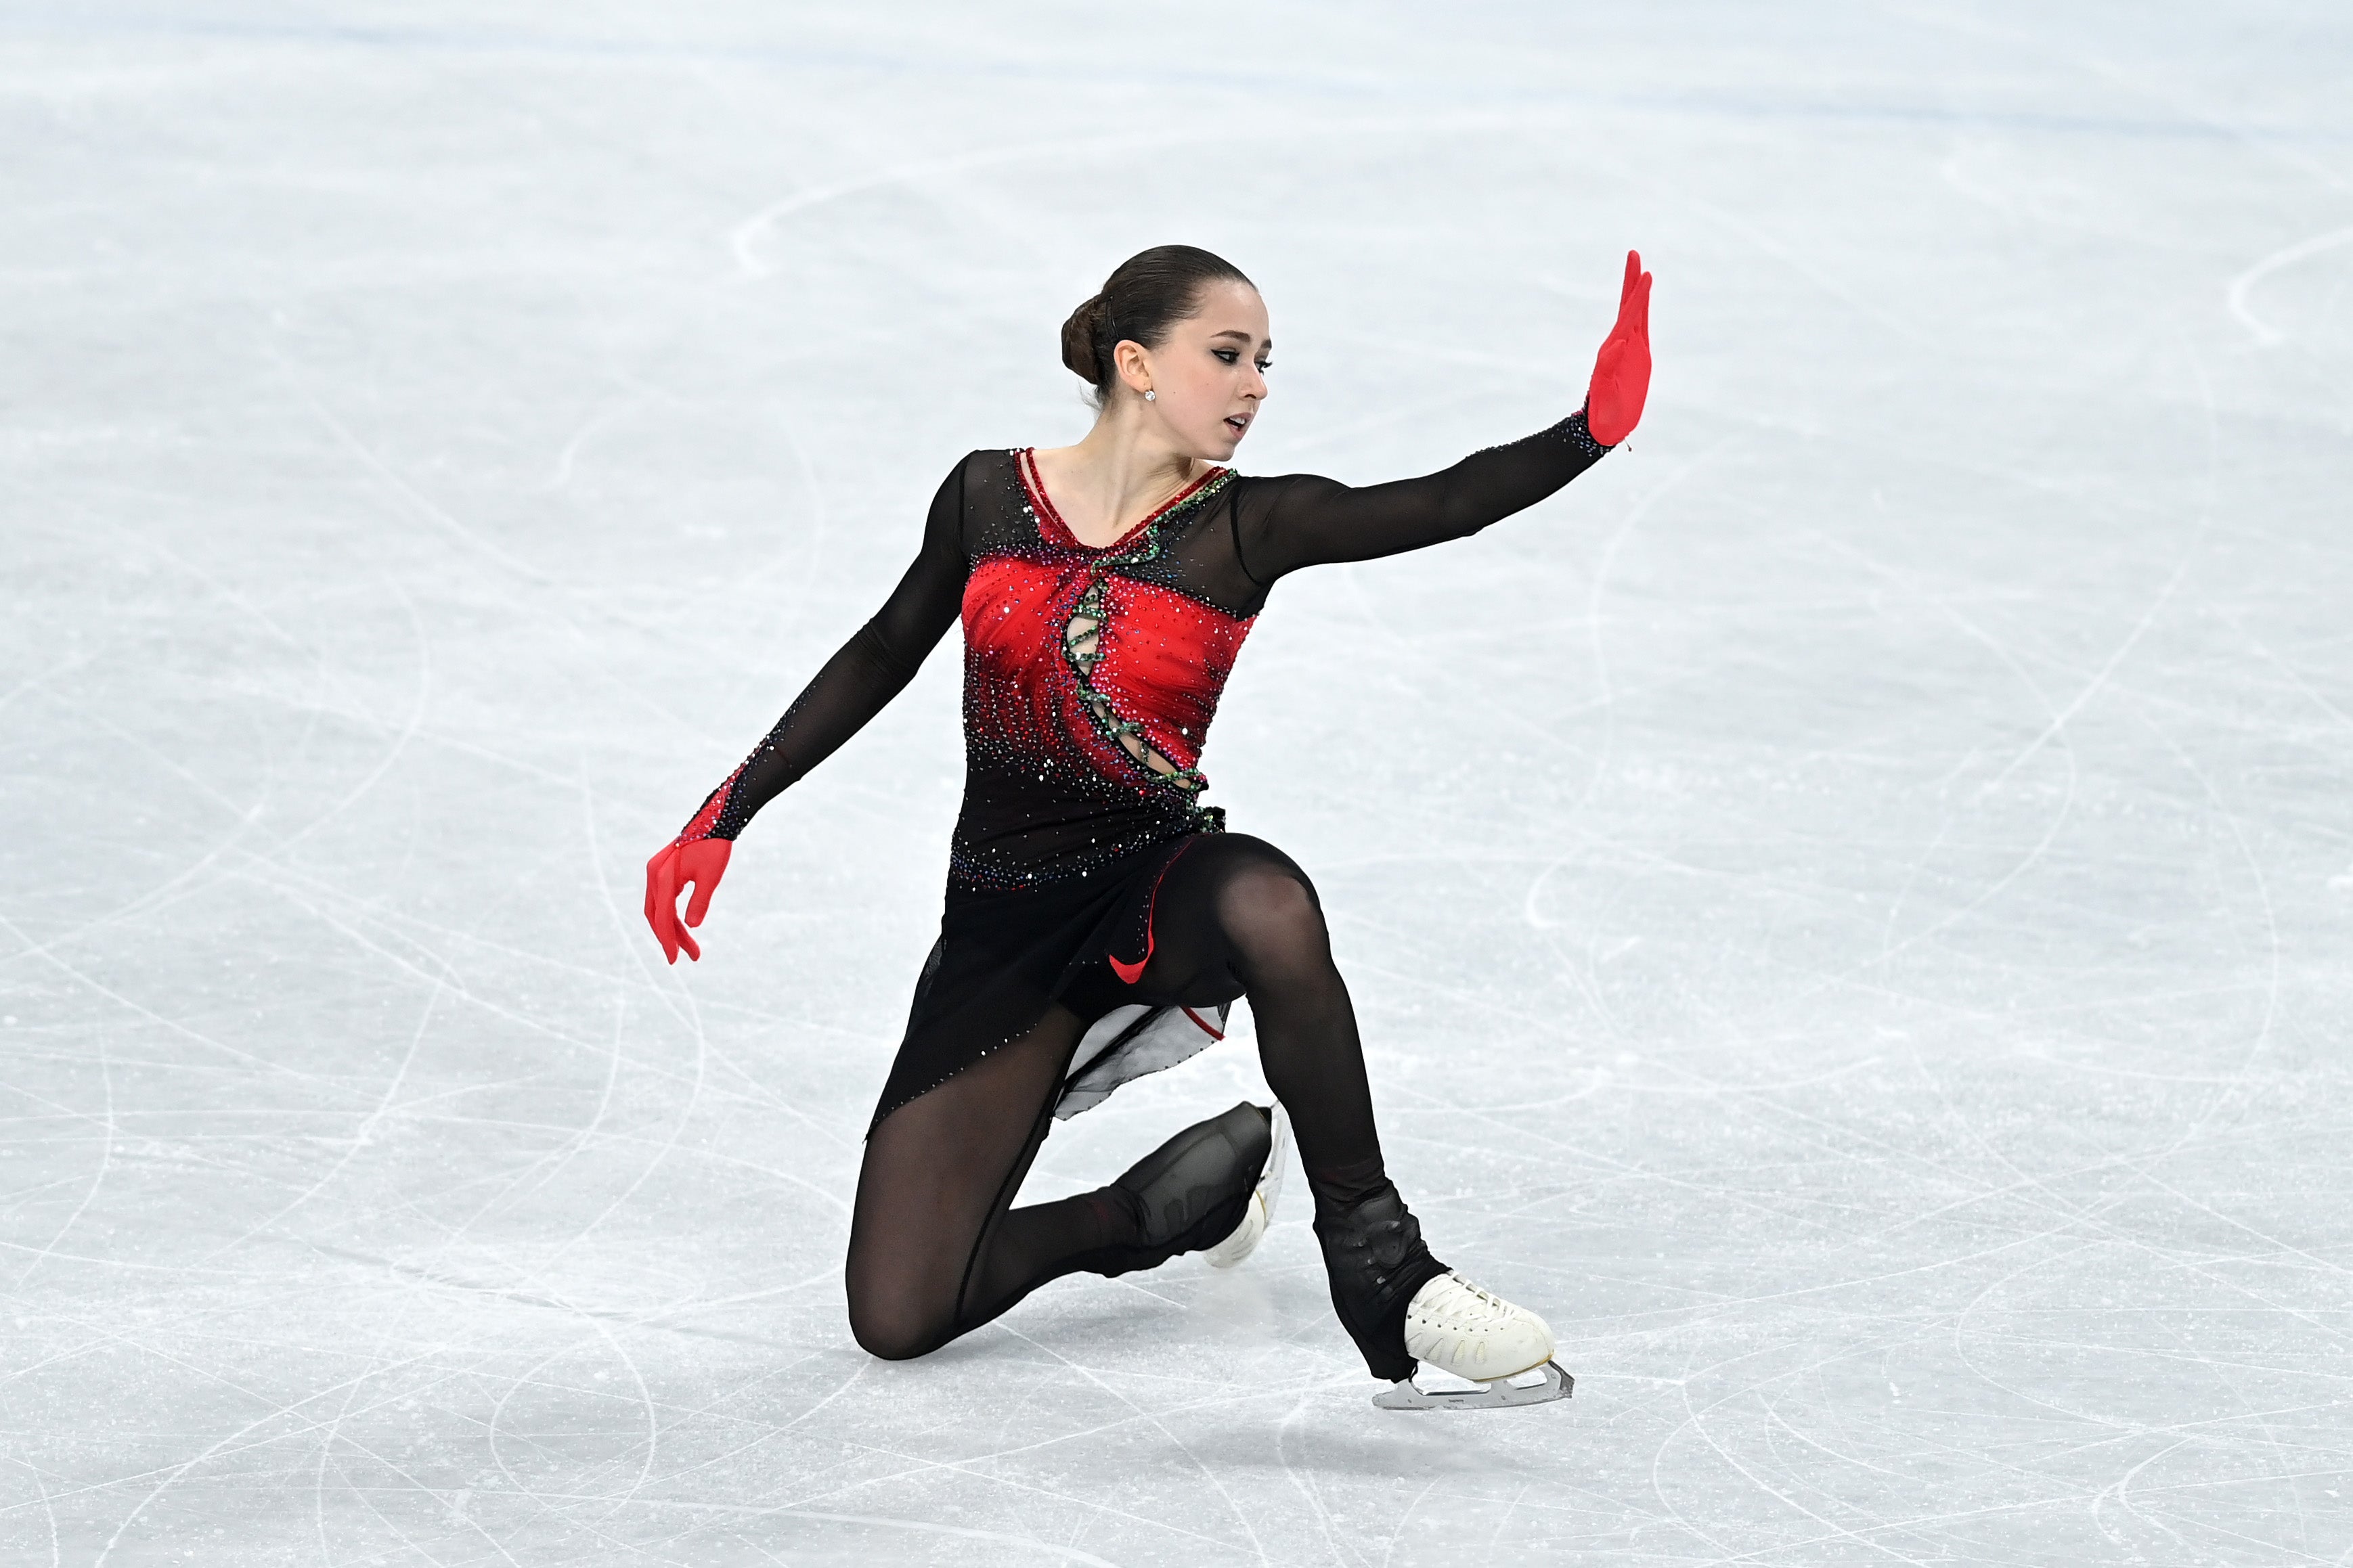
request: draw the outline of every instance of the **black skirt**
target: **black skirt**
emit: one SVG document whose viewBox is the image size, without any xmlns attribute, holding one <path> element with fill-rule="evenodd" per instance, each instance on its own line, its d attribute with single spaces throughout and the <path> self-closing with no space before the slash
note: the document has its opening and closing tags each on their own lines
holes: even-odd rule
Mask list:
<svg viewBox="0 0 2353 1568">
<path fill-rule="evenodd" d="M 1042 887 L 1007 891 L 981 891 L 949 886 L 939 935 L 919 975 L 905 1032 L 869 1129 L 886 1116 L 1028 1032 L 1059 1001 L 1090 1022 L 1126 1002 L 1144 1001 L 1131 991 L 1151 953 L 1153 901 L 1163 876 L 1204 834 L 1191 832 L 1135 852 L 1098 869 Z"/>
</svg>

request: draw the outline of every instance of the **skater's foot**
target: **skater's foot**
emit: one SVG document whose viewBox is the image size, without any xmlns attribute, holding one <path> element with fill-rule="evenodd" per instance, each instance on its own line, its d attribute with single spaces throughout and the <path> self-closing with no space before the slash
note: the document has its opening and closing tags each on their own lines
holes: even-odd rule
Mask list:
<svg viewBox="0 0 2353 1568">
<path fill-rule="evenodd" d="M 1514 1376 L 1551 1361 L 1556 1345 L 1548 1326 L 1536 1314 L 1496 1297 L 1450 1271 L 1421 1285 L 1408 1306 L 1404 1331 L 1405 1351 L 1418 1361 L 1459 1377 L 1482 1382 Z"/>
<path fill-rule="evenodd" d="M 1093 1271 L 1112 1276 L 1155 1267 L 1183 1253 L 1207 1250 L 1225 1241 L 1244 1226 L 1272 1146 L 1271 1111 L 1243 1101 L 1224 1113 L 1180 1131 L 1100 1192 L 1100 1196 L 1122 1209 L 1131 1226 L 1122 1243 L 1106 1247 L 1084 1265 Z"/>
<path fill-rule="evenodd" d="M 1495 1408 L 1545 1403 L 1570 1396 L 1574 1381 L 1553 1362 L 1555 1340 L 1542 1319 L 1473 1285 L 1451 1271 L 1427 1281 L 1415 1294 L 1406 1312 L 1405 1339 L 1408 1352 L 1419 1362 L 1421 1372 L 1434 1371 L 1468 1383 L 1461 1387 L 1423 1386 L 1412 1377 L 1397 1380 L 1390 1390 L 1374 1398 L 1375 1405 L 1389 1410 Z"/>
<path fill-rule="evenodd" d="M 1239 1266 L 1256 1247 L 1271 1224 L 1283 1177 L 1288 1139 L 1288 1121 L 1279 1106 L 1271 1110 L 1271 1149 L 1241 1222 L 1229 1236 L 1203 1254 L 1204 1260 L 1212 1268 L 1227 1269 Z"/>
</svg>

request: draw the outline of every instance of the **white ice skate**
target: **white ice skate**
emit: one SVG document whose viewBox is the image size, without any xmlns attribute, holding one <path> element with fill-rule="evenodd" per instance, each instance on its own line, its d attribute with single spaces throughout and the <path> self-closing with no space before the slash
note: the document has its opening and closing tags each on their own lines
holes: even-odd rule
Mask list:
<svg viewBox="0 0 2353 1568">
<path fill-rule="evenodd" d="M 1277 1103 L 1271 1116 L 1271 1145 L 1264 1169 L 1241 1223 L 1229 1237 L 1201 1255 L 1210 1267 L 1222 1269 L 1237 1267 L 1253 1251 L 1271 1226 L 1282 1185 L 1287 1154 L 1288 1123 L 1284 1110 Z"/>
<path fill-rule="evenodd" d="M 1547 1325 L 1535 1314 L 1496 1297 L 1450 1272 L 1424 1283 L 1409 1303 L 1404 1333 L 1406 1352 L 1425 1365 L 1476 1385 L 1461 1389 L 1423 1389 L 1409 1377 L 1373 1399 L 1377 1407 L 1395 1410 L 1491 1408 L 1543 1403 L 1570 1396 L 1574 1381 L 1552 1361 L 1556 1342 Z"/>
</svg>

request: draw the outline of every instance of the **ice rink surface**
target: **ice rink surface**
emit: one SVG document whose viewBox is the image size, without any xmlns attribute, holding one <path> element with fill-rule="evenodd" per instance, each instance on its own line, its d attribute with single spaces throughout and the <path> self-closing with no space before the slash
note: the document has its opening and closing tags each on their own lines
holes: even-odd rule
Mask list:
<svg viewBox="0 0 2353 1568">
<path fill-rule="evenodd" d="M 2353 1554 L 2353 20 L 2341 5 L 787 7 L 88 1 L 2 10 L 0 688 L 0 1560 L 11 1564 L 2295 1564 Z M 1278 390 L 1242 468 L 1393 478 L 1540 427 L 1577 406 L 1630 244 L 1656 268 L 1657 388 L 1640 435 L 1567 493 L 1466 544 L 1284 583 L 1261 622 L 1207 757 L 1216 800 L 1315 873 L 1366 1029 L 1392 1168 L 1442 1256 L 1556 1325 L 1577 1398 L 1495 1415 L 1388 1415 L 1331 1316 L 1301 1194 L 1246 1268 L 1066 1280 L 928 1362 L 880 1364 L 848 1338 L 839 1268 L 860 1138 L 931 933 L 960 773 L 953 656 L 745 837 L 693 968 L 665 969 L 638 915 L 640 868 L 897 576 L 937 478 L 967 448 L 1071 440 L 1085 416 L 1054 347 L 1061 318 L 1129 250 L 1173 238 L 1230 254 L 1270 297 Z M 1258 1084 L 1247 1034 L 1058 1131 L 1030 1190 L 1076 1191 Z"/>
</svg>

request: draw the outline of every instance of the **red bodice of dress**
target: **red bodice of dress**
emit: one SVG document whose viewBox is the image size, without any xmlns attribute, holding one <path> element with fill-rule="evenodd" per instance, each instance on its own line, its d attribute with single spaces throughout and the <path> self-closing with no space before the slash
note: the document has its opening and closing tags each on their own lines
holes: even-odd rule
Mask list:
<svg viewBox="0 0 2353 1568">
<path fill-rule="evenodd" d="M 1029 822 L 1102 819 L 1103 832 L 1084 862 L 1105 860 L 1198 823 L 1198 795 L 1208 783 L 1197 767 L 1209 724 L 1251 621 L 1137 574 L 1160 557 L 1163 531 L 1207 503 L 1229 476 L 1215 468 L 1108 547 L 1080 543 L 1052 507 L 1026 450 L 1018 455 L 1023 496 L 1035 523 L 974 559 L 963 596 L 968 806 L 958 834 L 958 872 L 983 885 L 1024 885 L 1036 874 L 989 854 L 987 818 Z"/>
</svg>

